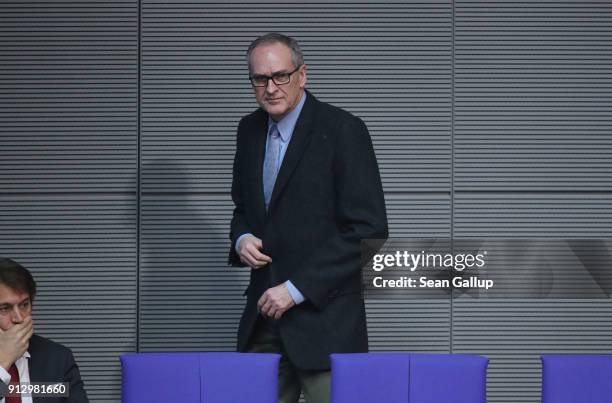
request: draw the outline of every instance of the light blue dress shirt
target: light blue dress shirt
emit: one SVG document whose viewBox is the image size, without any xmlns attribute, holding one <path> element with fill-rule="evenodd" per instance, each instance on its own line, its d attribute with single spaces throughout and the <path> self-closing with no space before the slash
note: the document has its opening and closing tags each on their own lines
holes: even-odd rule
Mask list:
<svg viewBox="0 0 612 403">
<path fill-rule="evenodd" d="M 294 129 L 307 97 L 306 93 L 304 92 L 297 106 L 278 122 L 274 122 L 270 116 L 268 120 L 268 134 L 272 125 L 276 123 L 281 139 L 281 146 L 279 156 L 280 164 L 278 165 L 282 167 L 282 162 L 286 153 L 288 146 L 293 134 Z M 306 299 L 301 292 L 294 286 L 290 280 L 286 280 L 285 284 L 295 304 L 300 304 Z M 245 236 L 253 234 L 247 233 L 240 236 L 237 240 L 235 246 L 237 252 L 241 241 Z M 269 135 L 266 141 L 266 150 L 269 139 Z"/>
</svg>

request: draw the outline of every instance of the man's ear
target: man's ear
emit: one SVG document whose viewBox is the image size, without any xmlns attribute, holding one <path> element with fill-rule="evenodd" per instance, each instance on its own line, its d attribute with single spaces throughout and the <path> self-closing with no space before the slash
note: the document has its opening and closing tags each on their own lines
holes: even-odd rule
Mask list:
<svg viewBox="0 0 612 403">
<path fill-rule="evenodd" d="M 302 64 L 304 65 L 300 68 L 300 73 L 299 71 L 300 77 L 300 88 L 305 88 L 307 81 L 307 68 L 306 64 Z"/>
</svg>

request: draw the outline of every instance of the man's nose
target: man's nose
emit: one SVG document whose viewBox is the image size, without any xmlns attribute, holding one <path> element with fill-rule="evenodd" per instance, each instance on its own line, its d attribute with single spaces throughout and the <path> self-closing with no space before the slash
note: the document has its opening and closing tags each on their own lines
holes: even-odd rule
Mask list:
<svg viewBox="0 0 612 403">
<path fill-rule="evenodd" d="M 271 93 L 275 92 L 278 88 L 278 87 L 274 82 L 272 78 L 269 78 L 266 85 L 266 92 Z"/>
<path fill-rule="evenodd" d="M 21 311 L 18 306 L 15 306 L 12 311 L 12 317 L 11 319 L 13 323 L 22 323 L 24 319 L 24 317 Z"/>
</svg>

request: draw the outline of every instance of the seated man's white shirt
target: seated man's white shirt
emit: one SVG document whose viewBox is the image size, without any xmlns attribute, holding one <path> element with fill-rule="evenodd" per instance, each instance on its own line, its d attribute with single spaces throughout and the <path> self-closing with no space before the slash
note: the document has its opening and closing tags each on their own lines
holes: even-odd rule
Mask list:
<svg viewBox="0 0 612 403">
<path fill-rule="evenodd" d="M 20 383 L 30 383 L 29 369 L 28 360 L 31 356 L 27 350 L 15 363 L 20 379 Z M 11 377 L 9 373 L 0 365 L 0 379 L 4 383 L 8 385 L 11 381 Z M 22 395 L 21 399 L 22 403 L 33 403 L 32 397 L 28 396 Z M 1 397 L 0 403 L 5 403 L 5 399 Z"/>
</svg>

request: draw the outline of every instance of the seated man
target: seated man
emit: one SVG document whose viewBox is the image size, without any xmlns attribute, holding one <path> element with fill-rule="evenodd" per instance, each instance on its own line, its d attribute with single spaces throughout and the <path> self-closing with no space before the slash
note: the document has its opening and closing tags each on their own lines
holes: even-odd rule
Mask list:
<svg viewBox="0 0 612 403">
<path fill-rule="evenodd" d="M 30 272 L 11 259 L 0 258 L 0 381 L 0 403 L 87 403 L 88 400 L 80 374 L 71 351 L 67 347 L 33 333 L 32 306 L 36 291 L 36 284 Z M 31 386 L 41 383 L 67 383 L 67 397 L 8 396 L 8 383 L 32 384 Z"/>
</svg>

